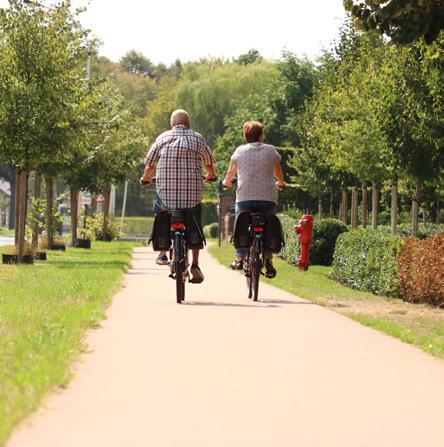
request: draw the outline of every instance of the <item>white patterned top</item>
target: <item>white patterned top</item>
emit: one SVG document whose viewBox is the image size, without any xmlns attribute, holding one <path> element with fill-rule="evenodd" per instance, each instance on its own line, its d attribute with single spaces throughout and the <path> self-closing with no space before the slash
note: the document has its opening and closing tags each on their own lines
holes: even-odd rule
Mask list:
<svg viewBox="0 0 444 447">
<path fill-rule="evenodd" d="M 275 164 L 281 160 L 281 157 L 274 146 L 260 142 L 246 144 L 238 147 L 230 159 L 237 165 L 237 171 L 238 183 L 236 195 L 236 201 L 239 202 L 250 200 L 267 201 L 277 203 L 278 195 L 278 191 L 275 184 L 275 179 L 273 171 Z"/>
</svg>

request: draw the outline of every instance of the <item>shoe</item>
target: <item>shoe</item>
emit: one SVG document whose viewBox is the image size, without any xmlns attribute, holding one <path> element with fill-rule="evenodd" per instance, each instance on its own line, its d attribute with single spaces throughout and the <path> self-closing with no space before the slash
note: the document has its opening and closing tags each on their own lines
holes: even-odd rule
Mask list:
<svg viewBox="0 0 444 447">
<path fill-rule="evenodd" d="M 165 255 L 161 255 L 156 258 L 155 263 L 158 265 L 168 265 L 169 263 L 168 257 Z"/>
<path fill-rule="evenodd" d="M 199 283 L 203 282 L 204 278 L 204 276 L 198 265 L 194 264 L 191 267 L 190 272 L 192 275 L 192 279 L 189 281 L 192 283 Z"/>
<path fill-rule="evenodd" d="M 244 266 L 244 263 L 242 259 L 240 260 L 234 260 L 230 265 L 230 267 L 234 270 L 243 270 Z"/>
<path fill-rule="evenodd" d="M 271 259 L 266 259 L 265 263 L 266 275 L 267 278 L 274 278 L 276 275 L 277 274 L 276 270 L 273 265 Z"/>
</svg>

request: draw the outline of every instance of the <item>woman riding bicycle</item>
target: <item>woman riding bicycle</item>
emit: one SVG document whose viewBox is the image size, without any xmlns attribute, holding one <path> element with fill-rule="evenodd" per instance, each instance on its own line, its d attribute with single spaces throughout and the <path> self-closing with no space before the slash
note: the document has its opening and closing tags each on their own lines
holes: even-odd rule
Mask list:
<svg viewBox="0 0 444 447">
<path fill-rule="evenodd" d="M 247 210 L 253 212 L 263 213 L 266 215 L 275 214 L 277 209 L 278 189 L 285 188 L 284 176 L 281 165 L 281 158 L 274 146 L 264 143 L 264 124 L 254 121 L 246 121 L 243 126 L 243 134 L 247 144 L 239 146 L 232 155 L 230 164 L 223 183 L 224 188 L 232 187 L 232 178 L 237 174 L 236 209 L 236 217 L 242 211 Z M 232 269 L 243 270 L 243 261 L 246 255 L 246 249 L 237 249 L 235 259 L 231 265 Z M 277 274 L 272 262 L 272 254 L 265 252 L 265 267 L 267 277 L 273 277 Z"/>
</svg>

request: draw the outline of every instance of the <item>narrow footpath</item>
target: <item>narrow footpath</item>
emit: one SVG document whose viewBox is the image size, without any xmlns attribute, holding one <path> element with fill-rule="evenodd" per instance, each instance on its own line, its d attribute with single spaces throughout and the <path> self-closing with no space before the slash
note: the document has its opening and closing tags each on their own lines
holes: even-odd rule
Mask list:
<svg viewBox="0 0 444 447">
<path fill-rule="evenodd" d="M 124 287 L 115 297 L 101 328 L 88 335 L 88 351 L 76 366 L 73 380 L 67 389 L 56 391 L 46 400 L 41 409 L 18 428 L 9 441 L 7 447 L 236 447 L 444 447 L 444 363 L 408 345 L 372 330 L 344 317 L 265 284 L 260 285 L 260 302 L 254 303 L 247 299 L 244 277 L 219 265 L 207 252 L 203 253 L 201 265 L 206 278 L 203 284 L 186 286 L 187 302 L 182 305 L 175 304 L 175 284 L 167 275 L 167 267 L 154 266 L 155 254 L 148 248 L 137 248 L 134 253 L 134 266 L 127 274 Z"/>
</svg>

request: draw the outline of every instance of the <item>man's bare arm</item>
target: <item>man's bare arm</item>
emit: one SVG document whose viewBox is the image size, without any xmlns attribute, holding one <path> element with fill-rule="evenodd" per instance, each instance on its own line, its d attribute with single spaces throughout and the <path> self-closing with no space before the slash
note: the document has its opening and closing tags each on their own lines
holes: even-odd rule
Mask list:
<svg viewBox="0 0 444 447">
<path fill-rule="evenodd" d="M 217 178 L 217 176 L 215 172 L 214 165 L 210 164 L 208 165 L 204 165 L 206 172 L 207 170 L 207 176 L 206 174 L 205 179 L 206 181 L 210 180 L 213 180 Z"/>
<path fill-rule="evenodd" d="M 150 165 L 145 167 L 144 173 L 140 180 L 141 183 L 148 184 L 152 184 L 152 180 L 151 179 L 152 175 L 156 169 L 156 165 Z"/>
</svg>

